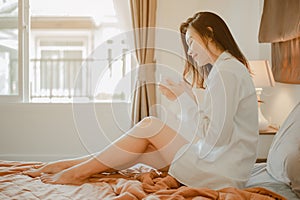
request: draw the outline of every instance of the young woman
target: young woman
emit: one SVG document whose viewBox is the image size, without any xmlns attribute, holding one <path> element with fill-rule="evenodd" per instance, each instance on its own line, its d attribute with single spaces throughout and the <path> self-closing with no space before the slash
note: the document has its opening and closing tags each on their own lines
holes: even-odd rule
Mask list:
<svg viewBox="0 0 300 200">
<path fill-rule="evenodd" d="M 247 180 L 251 169 L 255 163 L 258 134 L 257 100 L 247 62 L 234 40 L 224 21 L 218 16 L 209 12 L 199 12 L 182 24 L 180 29 L 182 34 L 183 44 L 186 51 L 187 60 L 184 72 L 184 78 L 192 73 L 192 85 L 205 88 L 204 100 L 198 108 L 191 91 L 191 87 L 187 87 L 185 83 L 177 84 L 171 81 L 166 85 L 160 87 L 161 93 L 171 100 L 177 100 L 188 115 L 184 121 L 183 127 L 178 130 L 173 128 L 154 117 L 148 117 L 144 119 L 112 144 L 94 155 L 75 159 L 65 160 L 50 163 L 38 169 L 33 169 L 24 173 L 34 177 L 41 176 L 42 182 L 57 184 L 82 184 L 93 174 L 121 169 L 132 166 L 137 163 L 143 163 L 159 169 L 165 169 L 182 184 L 194 187 L 207 187 L 215 189 L 231 186 L 241 188 Z M 203 66 L 212 66 L 209 75 Z"/>
</svg>

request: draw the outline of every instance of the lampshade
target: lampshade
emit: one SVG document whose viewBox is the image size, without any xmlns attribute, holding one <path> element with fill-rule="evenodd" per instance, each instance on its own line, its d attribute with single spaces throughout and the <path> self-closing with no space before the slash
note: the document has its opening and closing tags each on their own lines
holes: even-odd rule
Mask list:
<svg viewBox="0 0 300 200">
<path fill-rule="evenodd" d="M 249 61 L 250 68 L 252 72 L 252 76 L 254 84 L 256 88 L 270 87 L 274 87 L 275 83 L 274 79 L 273 74 L 268 61 L 266 60 L 252 60 L 254 61 Z"/>
</svg>

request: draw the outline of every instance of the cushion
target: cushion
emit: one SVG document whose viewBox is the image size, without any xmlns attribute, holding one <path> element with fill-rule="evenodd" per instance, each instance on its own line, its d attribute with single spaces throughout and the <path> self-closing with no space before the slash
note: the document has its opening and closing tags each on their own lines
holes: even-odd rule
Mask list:
<svg viewBox="0 0 300 200">
<path fill-rule="evenodd" d="M 287 156 L 286 164 L 287 176 L 290 180 L 290 185 L 292 189 L 297 195 L 300 199 L 300 144 L 299 142 L 298 151 L 293 152 Z"/>
<path fill-rule="evenodd" d="M 287 162 L 287 160 L 290 155 L 299 154 L 299 149 L 298 149 L 300 142 L 300 101 L 290 113 L 287 118 L 282 125 L 275 136 L 271 145 L 270 148 L 267 159 L 267 169 L 271 176 L 277 180 L 285 183 L 289 185 L 291 181 L 291 177 L 292 176 L 288 177 L 287 172 L 287 168 L 294 164 L 293 162 Z"/>
</svg>

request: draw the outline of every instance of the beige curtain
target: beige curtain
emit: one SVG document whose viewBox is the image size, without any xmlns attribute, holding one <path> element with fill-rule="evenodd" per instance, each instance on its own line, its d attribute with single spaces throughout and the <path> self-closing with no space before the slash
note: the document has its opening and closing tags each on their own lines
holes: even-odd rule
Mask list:
<svg viewBox="0 0 300 200">
<path fill-rule="evenodd" d="M 260 27 L 259 34 L 259 42 L 263 42 L 272 43 L 272 69 L 274 76 L 275 80 L 278 82 L 294 84 L 300 84 L 300 39 L 300 0 L 264 0 L 264 4 Z"/>
<path fill-rule="evenodd" d="M 155 58 L 154 54 L 155 32 L 156 19 L 157 0 L 130 0 L 130 4 L 132 20 L 133 28 L 135 29 L 134 34 L 135 45 L 137 62 L 138 62 L 138 73 L 134 93 L 132 104 L 132 123 L 134 124 L 138 122 L 142 119 L 147 116 L 156 116 L 156 111 L 153 105 L 157 104 L 156 103 L 155 86 Z"/>
</svg>

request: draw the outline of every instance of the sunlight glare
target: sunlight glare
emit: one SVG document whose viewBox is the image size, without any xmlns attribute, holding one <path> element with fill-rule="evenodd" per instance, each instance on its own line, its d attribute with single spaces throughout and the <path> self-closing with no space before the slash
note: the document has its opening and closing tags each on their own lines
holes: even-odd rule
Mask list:
<svg viewBox="0 0 300 200">
<path fill-rule="evenodd" d="M 105 16 L 114 16 L 115 12 L 113 4 L 113 0 L 75 0 L 77 1 L 71 0 L 31 0 L 30 5 L 32 16 L 92 16 L 98 25 L 100 24 Z"/>
</svg>

